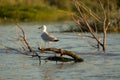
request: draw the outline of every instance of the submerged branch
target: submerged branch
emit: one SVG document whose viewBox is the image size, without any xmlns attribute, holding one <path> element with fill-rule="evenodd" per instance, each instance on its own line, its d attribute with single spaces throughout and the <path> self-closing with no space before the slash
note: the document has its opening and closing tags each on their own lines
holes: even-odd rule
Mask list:
<svg viewBox="0 0 120 80">
<path fill-rule="evenodd" d="M 56 53 L 56 54 L 60 54 L 62 56 L 63 55 L 67 55 L 73 58 L 75 62 L 83 62 L 83 59 L 76 55 L 74 52 L 62 49 L 52 48 L 37 48 L 41 51 L 52 51 Z"/>
</svg>

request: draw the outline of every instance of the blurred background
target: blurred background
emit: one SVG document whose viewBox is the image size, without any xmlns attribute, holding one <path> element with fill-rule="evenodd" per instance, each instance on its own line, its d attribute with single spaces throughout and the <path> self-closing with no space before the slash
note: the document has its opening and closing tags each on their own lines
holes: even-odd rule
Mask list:
<svg viewBox="0 0 120 80">
<path fill-rule="evenodd" d="M 67 21 L 73 21 L 72 18 L 71 14 L 77 14 L 77 9 L 75 7 L 74 0 L 0 0 L 0 24 L 5 23 L 26 22 L 50 22 Z M 120 0 L 105 0 L 101 0 L 104 6 L 106 11 L 108 11 L 108 9 L 107 5 L 109 4 L 109 12 L 110 17 L 112 24 L 111 30 L 113 30 L 115 32 L 119 32 L 120 30 Z M 99 15 L 99 16 L 103 16 L 103 12 L 101 8 L 98 4 L 98 1 L 92 0 L 78 0 L 81 1 L 86 5 L 93 11 Z M 109 3 L 108 2 L 109 1 Z"/>
</svg>

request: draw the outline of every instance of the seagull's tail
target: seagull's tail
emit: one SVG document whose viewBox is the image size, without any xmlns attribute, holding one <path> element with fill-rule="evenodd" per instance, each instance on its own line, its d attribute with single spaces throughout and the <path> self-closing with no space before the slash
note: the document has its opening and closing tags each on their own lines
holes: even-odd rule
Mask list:
<svg viewBox="0 0 120 80">
<path fill-rule="evenodd" d="M 58 42 L 60 40 L 56 39 L 54 40 L 52 41 L 54 42 Z"/>
</svg>

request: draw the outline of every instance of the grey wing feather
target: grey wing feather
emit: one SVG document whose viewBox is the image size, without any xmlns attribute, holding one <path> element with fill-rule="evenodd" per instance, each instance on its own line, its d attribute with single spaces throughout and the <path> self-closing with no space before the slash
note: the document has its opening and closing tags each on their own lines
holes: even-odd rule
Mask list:
<svg viewBox="0 0 120 80">
<path fill-rule="evenodd" d="M 56 40 L 56 36 L 55 38 L 54 36 L 49 34 L 45 32 L 43 32 L 41 36 L 44 41 L 52 41 Z"/>
</svg>

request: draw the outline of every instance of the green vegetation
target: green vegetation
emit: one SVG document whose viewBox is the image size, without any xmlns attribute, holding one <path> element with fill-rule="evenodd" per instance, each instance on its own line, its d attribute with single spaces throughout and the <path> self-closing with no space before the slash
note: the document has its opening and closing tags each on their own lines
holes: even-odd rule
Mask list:
<svg viewBox="0 0 120 80">
<path fill-rule="evenodd" d="M 73 13 L 77 14 L 77 11 L 74 4 L 73 0 L 0 0 L 0 23 L 13 22 L 42 22 L 55 21 L 72 20 L 70 14 Z M 120 32 L 120 0 L 101 0 L 105 8 L 105 9 L 108 13 L 109 18 L 112 24 L 111 23 L 111 27 L 109 31 Z M 87 6 L 92 10 L 90 11 L 92 11 L 96 13 L 101 17 L 103 17 L 103 13 L 101 8 L 97 1 L 95 0 L 78 0 L 81 1 Z M 86 17 L 90 20 L 95 21 L 89 16 Z M 105 5 L 109 4 L 109 7 Z M 101 24 L 97 24 L 95 25 L 99 25 Z M 91 24 L 93 25 L 92 22 Z M 100 27 L 99 28 L 100 30 Z"/>
<path fill-rule="evenodd" d="M 31 21 L 55 21 L 60 19 L 61 17 L 61 19 L 64 18 L 65 14 L 61 13 L 60 12 L 58 9 L 46 7 L 47 6 L 43 7 L 45 6 L 41 7 L 37 6 L 28 6 L 25 5 L 21 6 L 0 6 L 0 14 L 1 12 L 0 17 L 1 21 L 13 21 L 11 22 L 16 21 L 24 21 L 22 22 Z"/>
<path fill-rule="evenodd" d="M 67 17 L 67 13 L 71 12 L 69 11 L 61 10 L 54 6 L 51 6 L 46 3 L 46 4 L 41 0 L 32 0 L 30 1 L 32 2 L 28 2 L 31 0 L 2 0 L 0 2 L 0 23 L 7 22 L 25 22 L 40 21 L 58 21 L 68 19 L 68 20 L 70 19 L 68 15 Z"/>
</svg>

